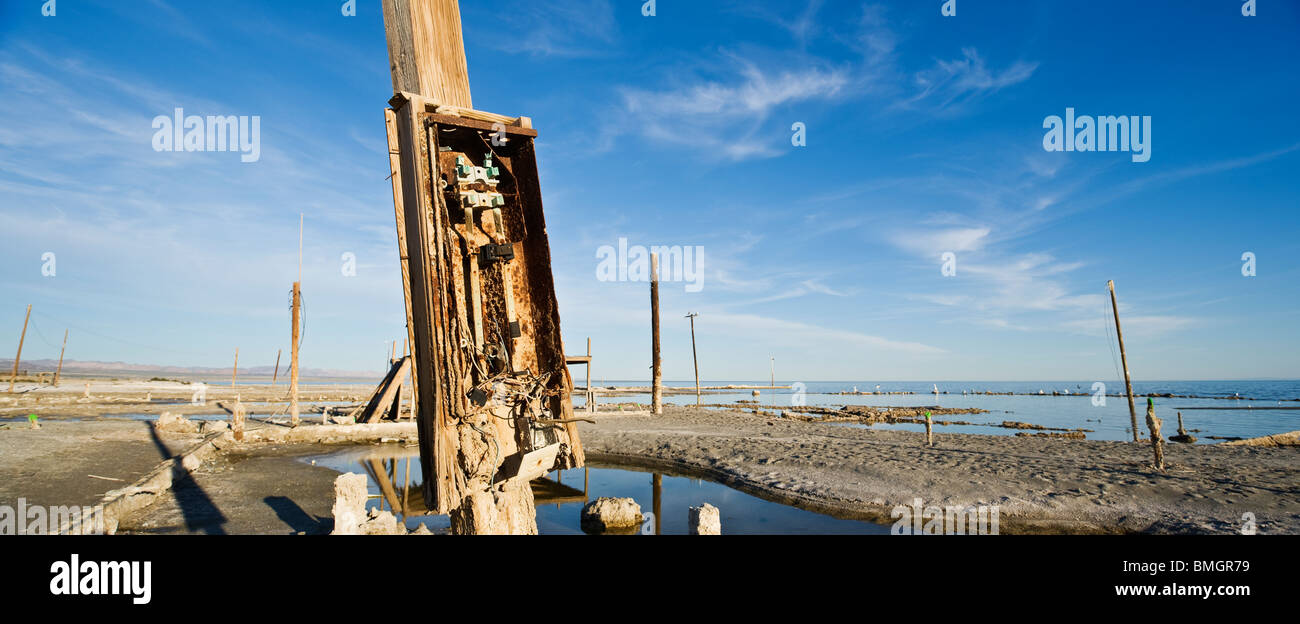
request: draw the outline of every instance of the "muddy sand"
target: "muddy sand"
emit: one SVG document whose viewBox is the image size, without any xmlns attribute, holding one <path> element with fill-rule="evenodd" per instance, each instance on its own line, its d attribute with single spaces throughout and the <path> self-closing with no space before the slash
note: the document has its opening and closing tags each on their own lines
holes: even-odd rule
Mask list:
<svg viewBox="0 0 1300 624">
<path fill-rule="evenodd" d="M 736 411 L 715 411 L 665 406 L 664 416 L 599 414 L 596 424 L 580 423 L 580 431 L 588 459 L 698 475 L 762 497 L 832 514 L 891 523 L 890 510 L 920 497 L 925 505 L 999 505 L 1002 532 L 1159 533 L 1233 533 L 1241 530 L 1243 514 L 1253 513 L 1260 533 L 1300 534 L 1300 449 L 1176 445 L 1166 445 L 1167 473 L 1152 470 L 1150 446 L 1119 442 L 962 434 L 935 434 L 935 447 L 926 447 L 924 433 L 865 429 L 791 420 Z"/>
</svg>

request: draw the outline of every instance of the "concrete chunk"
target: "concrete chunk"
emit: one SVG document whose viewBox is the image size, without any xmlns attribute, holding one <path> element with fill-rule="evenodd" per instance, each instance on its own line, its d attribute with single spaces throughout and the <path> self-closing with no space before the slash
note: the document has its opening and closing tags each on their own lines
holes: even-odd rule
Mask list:
<svg viewBox="0 0 1300 624">
<path fill-rule="evenodd" d="M 720 510 L 708 502 L 698 507 L 690 507 L 688 514 L 688 527 L 691 535 L 721 535 L 720 518 Z"/>
<path fill-rule="evenodd" d="M 335 501 L 332 512 L 334 519 L 334 528 L 331 535 L 356 535 L 365 534 L 362 526 L 369 519 L 365 509 L 367 498 L 367 481 L 364 475 L 353 473 L 347 473 L 335 478 Z"/>
<path fill-rule="evenodd" d="M 583 530 L 589 533 L 622 532 L 639 527 L 642 521 L 641 509 L 633 498 L 624 498 L 600 497 L 586 504 L 581 511 L 580 522 Z"/>
</svg>

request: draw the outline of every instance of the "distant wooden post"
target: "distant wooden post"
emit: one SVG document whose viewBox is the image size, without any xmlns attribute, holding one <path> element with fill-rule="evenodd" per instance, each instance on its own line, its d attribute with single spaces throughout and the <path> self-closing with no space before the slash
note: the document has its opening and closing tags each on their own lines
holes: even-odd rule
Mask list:
<svg viewBox="0 0 1300 624">
<path fill-rule="evenodd" d="M 274 387 L 278 378 L 278 367 L 281 359 L 282 349 L 277 350 L 277 357 L 275 367 L 273 374 L 273 380 L 271 386 Z"/>
<path fill-rule="evenodd" d="M 927 411 L 925 415 L 925 422 L 927 446 L 933 447 L 932 426 L 932 421 L 931 412 Z"/>
<path fill-rule="evenodd" d="M 1133 441 L 1138 442 L 1140 440 L 1129 370 L 1118 312 L 1117 301 L 1113 280 L 1108 280 L 1108 288 L 1110 293 L 1122 363 L 1125 380 L 1127 397 L 1131 418 L 1131 426 L 1133 434 Z"/>
<path fill-rule="evenodd" d="M 65 334 L 60 354 L 59 362 L 56 371 L 53 382 L 54 387 L 58 387 L 61 374 L 61 370 L 65 352 L 66 350 L 66 344 L 69 330 L 65 329 Z"/>
<path fill-rule="evenodd" d="M 588 359 L 585 366 L 586 378 L 586 385 L 587 397 L 586 395 L 587 410 L 590 414 L 596 412 L 595 397 L 595 392 L 592 387 L 591 382 L 591 365 L 592 361 L 591 342 L 591 338 L 587 336 L 587 349 L 586 354 Z"/>
<path fill-rule="evenodd" d="M 658 259 L 657 254 L 651 254 L 651 305 L 652 327 L 652 378 L 653 382 L 652 393 L 652 413 L 656 415 L 662 414 L 662 374 L 660 348 L 658 275 Z"/>
<path fill-rule="evenodd" d="M 291 423 L 296 426 L 300 421 L 298 397 L 299 365 L 299 347 L 300 337 L 299 332 L 300 320 L 301 286 L 300 282 L 294 282 L 292 291 L 291 332 L 290 406 Z"/>
<path fill-rule="evenodd" d="M 17 354 L 14 360 L 13 371 L 11 377 L 11 381 L 8 392 L 13 393 L 18 372 L 22 349 L 24 344 L 26 331 L 30 317 L 32 305 L 28 304 L 26 314 L 18 348 Z"/>
<path fill-rule="evenodd" d="M 774 356 L 770 356 L 771 366 L 771 374 L 770 385 L 775 388 L 775 382 L 774 377 L 775 379 L 774 368 Z"/>
<path fill-rule="evenodd" d="M 235 350 L 234 365 L 232 371 L 232 389 L 236 387 L 237 368 L 238 360 L 238 354 L 239 350 L 237 346 Z"/>
<path fill-rule="evenodd" d="M 701 403 L 701 397 L 698 367 L 698 361 L 695 338 L 694 325 L 694 318 L 699 315 L 693 312 L 686 315 L 690 320 L 691 330 L 692 348 L 695 376 L 695 381 L 697 400 L 697 408 Z"/>
</svg>

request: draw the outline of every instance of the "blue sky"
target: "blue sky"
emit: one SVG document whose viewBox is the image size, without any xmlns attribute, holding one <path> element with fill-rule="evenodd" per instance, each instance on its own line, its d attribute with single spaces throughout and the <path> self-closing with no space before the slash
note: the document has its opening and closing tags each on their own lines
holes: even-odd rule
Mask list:
<svg viewBox="0 0 1300 624">
<path fill-rule="evenodd" d="M 773 355 L 779 378 L 809 380 L 1114 380 L 1105 280 L 1116 282 L 1135 379 L 1300 378 L 1300 174 L 1299 4 L 1259 0 L 1256 17 L 1243 17 L 1236 0 L 1040 2 L 959 0 L 957 17 L 940 16 L 941 1 L 658 1 L 655 17 L 642 16 L 640 0 L 461 1 L 474 107 L 534 119 L 563 333 L 571 353 L 594 341 L 597 379 L 645 379 L 650 361 L 647 284 L 596 280 L 597 248 L 618 244 L 703 246 L 703 290 L 665 282 L 662 293 L 665 376 L 684 380 L 692 375 L 687 312 L 696 311 L 701 373 L 707 379 L 765 379 Z M 341 15 L 342 1 L 229 2 L 57 0 L 55 17 L 41 16 L 42 0 L 3 0 L 0 11 L 0 349 L 13 352 L 27 302 L 35 309 L 23 359 L 57 357 L 61 329 L 71 325 L 69 359 L 202 366 L 226 366 L 239 346 L 241 364 L 268 365 L 289 342 L 288 290 L 295 277 L 298 215 L 304 213 L 305 367 L 378 371 L 389 341 L 406 335 L 381 111 L 392 91 L 379 0 L 358 0 L 355 18 Z M 261 120 L 261 159 L 247 164 L 231 153 L 153 151 L 151 120 L 178 107 L 197 115 L 258 115 Z M 1081 114 L 1152 116 L 1152 158 L 1135 164 L 1126 153 L 1046 152 L 1043 121 L 1069 107 Z M 357 276 L 343 276 L 341 255 L 356 254 Z M 957 256 L 957 275 L 940 274 L 945 251 Z M 1257 276 L 1243 277 L 1241 255 L 1257 257 Z M 795 122 L 806 126 L 806 147 L 790 143 Z M 56 275 L 41 275 L 45 252 L 56 253 Z"/>
</svg>

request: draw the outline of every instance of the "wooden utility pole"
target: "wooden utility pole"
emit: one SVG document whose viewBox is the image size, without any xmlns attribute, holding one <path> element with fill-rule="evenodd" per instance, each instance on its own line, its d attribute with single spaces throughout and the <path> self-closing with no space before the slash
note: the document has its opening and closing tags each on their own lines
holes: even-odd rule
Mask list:
<svg viewBox="0 0 1300 624">
<path fill-rule="evenodd" d="M 770 386 L 775 387 L 774 363 L 774 356 L 770 356 L 771 367 L 771 371 Z"/>
<path fill-rule="evenodd" d="M 61 370 L 65 352 L 66 350 L 66 344 L 69 330 L 65 329 L 65 334 L 60 354 L 59 362 L 56 371 L 53 383 L 54 388 L 58 386 L 61 375 Z"/>
<path fill-rule="evenodd" d="M 692 312 L 685 316 L 690 320 L 691 330 L 692 348 L 695 376 L 695 381 L 697 400 L 697 406 L 701 405 L 701 397 L 698 367 L 698 361 L 695 338 L 694 325 L 694 319 L 698 314 Z"/>
<path fill-rule="evenodd" d="M 652 325 L 652 403 L 651 410 L 653 414 L 658 415 L 662 414 L 662 374 L 660 348 L 658 271 L 658 259 L 657 254 L 651 254 L 651 284 L 650 288 Z"/>
<path fill-rule="evenodd" d="M 13 369 L 11 377 L 11 381 L 8 392 L 13 393 L 18 372 L 22 349 L 25 339 L 25 335 L 30 317 L 32 305 L 28 304 L 26 314 L 18 348 L 17 354 L 14 360 Z"/>
<path fill-rule="evenodd" d="M 278 368 L 281 358 L 282 353 L 282 349 L 277 350 L 277 357 L 275 367 L 273 374 L 273 380 L 271 386 L 274 387 L 278 378 Z"/>
<path fill-rule="evenodd" d="M 232 388 L 233 390 L 236 386 L 238 355 L 239 350 L 237 346 L 235 350 L 234 364 L 232 368 Z"/>
<path fill-rule="evenodd" d="M 463 44 L 458 0 L 383 0 L 384 23 L 387 37 L 393 88 L 395 93 L 411 93 L 428 97 L 440 104 L 466 109 L 473 109 L 468 78 L 467 62 Z"/>
<path fill-rule="evenodd" d="M 302 255 L 302 232 L 303 216 L 300 212 L 299 268 L 298 281 L 294 282 L 292 291 L 291 330 L 291 359 L 290 382 L 290 412 L 292 425 L 297 426 L 300 421 L 299 401 L 298 392 L 299 370 L 300 324 L 301 293 Z"/>
<path fill-rule="evenodd" d="M 572 385 L 562 344 L 533 140 L 537 135 L 529 119 L 472 110 L 457 0 L 382 0 L 394 94 L 385 113 L 393 186 L 414 378 L 425 503 L 432 513 L 448 513 L 453 534 L 535 534 L 537 526 L 530 481 L 550 470 L 582 466 L 583 455 L 571 404 Z M 463 164 L 457 158 L 476 164 L 480 160 L 513 191 L 493 208 L 476 212 L 442 193 L 441 179 Z M 494 405 L 490 413 L 476 408 L 471 390 L 497 378 L 513 379 L 546 389 L 546 396 Z M 529 435 L 535 424 L 545 427 L 545 435 Z M 525 381 L 526 371 L 545 376 Z"/>
<path fill-rule="evenodd" d="M 1117 301 L 1113 280 L 1109 280 L 1108 284 L 1112 305 L 1123 370 L 1125 381 L 1128 405 L 1131 417 L 1131 427 L 1133 434 L 1133 441 L 1137 443 L 1140 439 L 1130 375 L 1118 312 Z"/>
<path fill-rule="evenodd" d="M 292 293 L 291 328 L 290 400 L 290 408 L 291 422 L 296 426 L 299 421 L 298 385 L 299 375 L 299 349 L 300 335 L 299 330 L 300 324 L 301 282 L 294 282 Z"/>
</svg>

